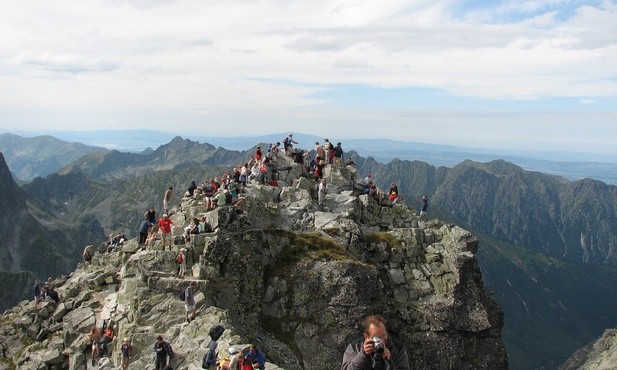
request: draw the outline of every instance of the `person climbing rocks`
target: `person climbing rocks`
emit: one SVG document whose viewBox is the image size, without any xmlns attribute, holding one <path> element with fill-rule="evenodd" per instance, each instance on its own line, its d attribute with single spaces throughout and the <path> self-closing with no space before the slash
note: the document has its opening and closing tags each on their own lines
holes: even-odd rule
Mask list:
<svg viewBox="0 0 617 370">
<path fill-rule="evenodd" d="M 160 230 L 161 234 L 161 238 L 164 251 L 168 245 L 171 251 L 172 241 L 171 226 L 173 223 L 166 212 L 162 217 L 157 224 Z"/>
<path fill-rule="evenodd" d="M 164 370 L 168 365 L 168 361 L 174 358 L 174 354 L 173 350 L 171 346 L 168 342 L 164 341 L 163 337 L 160 335 L 156 337 L 156 341 L 153 346 L 153 349 L 156 355 L 155 358 L 155 370 Z"/>
<path fill-rule="evenodd" d="M 171 186 L 165 191 L 163 199 L 163 205 L 164 213 L 169 214 L 169 208 L 170 202 L 172 195 L 173 191 L 173 187 Z"/>
<path fill-rule="evenodd" d="M 190 285 L 185 290 L 185 316 L 187 323 L 189 323 L 196 318 L 196 305 L 194 297 L 195 295 L 195 291 L 197 288 L 197 282 L 191 281 Z"/>
</svg>

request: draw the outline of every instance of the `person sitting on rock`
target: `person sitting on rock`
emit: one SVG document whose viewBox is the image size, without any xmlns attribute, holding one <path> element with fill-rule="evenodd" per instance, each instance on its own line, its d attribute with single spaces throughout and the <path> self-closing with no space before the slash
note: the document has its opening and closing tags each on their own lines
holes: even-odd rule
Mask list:
<svg viewBox="0 0 617 370">
<path fill-rule="evenodd" d="M 186 196 L 191 197 L 193 197 L 194 193 L 194 192 L 197 188 L 196 182 L 194 181 L 192 181 L 187 190 Z"/>
<path fill-rule="evenodd" d="M 318 185 L 318 203 L 319 209 L 323 211 L 324 206 L 327 193 L 327 183 L 325 178 L 321 179 L 320 183 Z"/>
<path fill-rule="evenodd" d="M 184 228 L 184 231 L 183 238 L 187 243 L 191 241 L 191 236 L 194 235 L 199 234 L 199 221 L 200 220 L 195 217 L 194 216 L 190 225 Z"/>
<path fill-rule="evenodd" d="M 396 184 L 396 183 L 393 182 L 390 187 L 389 189 L 388 196 L 389 199 L 392 204 L 396 204 L 398 200 L 398 188 Z"/>
<path fill-rule="evenodd" d="M 83 259 L 85 263 L 90 263 L 93 257 L 94 253 L 94 247 L 91 245 L 89 245 L 85 247 L 83 253 Z"/>
<path fill-rule="evenodd" d="M 253 368 L 255 369 L 264 370 L 265 368 L 265 364 L 266 360 L 265 355 L 262 351 L 258 349 L 256 344 L 252 344 L 254 345 L 251 345 L 249 351 L 246 355 L 247 358 L 250 359 L 253 364 Z M 257 363 L 259 367 L 255 367 L 255 363 Z"/>
<path fill-rule="evenodd" d="M 149 247 L 153 246 L 156 240 L 158 239 L 159 235 L 159 229 L 157 225 L 155 225 L 151 227 L 149 234 L 144 244 L 145 247 Z"/>
<path fill-rule="evenodd" d="M 50 298 L 56 303 L 60 303 L 60 299 L 59 295 L 54 289 L 52 285 L 48 285 L 46 284 L 44 288 L 44 295 L 45 299 Z"/>
</svg>

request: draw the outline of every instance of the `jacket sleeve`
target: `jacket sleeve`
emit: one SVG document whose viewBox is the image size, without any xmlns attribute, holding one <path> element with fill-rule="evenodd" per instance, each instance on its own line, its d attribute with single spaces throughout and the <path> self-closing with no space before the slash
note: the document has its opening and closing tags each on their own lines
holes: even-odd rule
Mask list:
<svg viewBox="0 0 617 370">
<path fill-rule="evenodd" d="M 367 365 L 370 364 L 369 357 L 365 356 L 363 352 L 354 347 L 354 343 L 348 344 L 348 346 L 343 356 L 343 361 L 341 365 L 341 370 L 361 370 L 367 368 Z"/>
<path fill-rule="evenodd" d="M 400 347 L 399 351 L 395 352 L 393 356 L 391 364 L 392 364 L 391 369 L 394 370 L 410 370 L 410 367 L 408 355 L 405 348 L 404 347 Z"/>
</svg>

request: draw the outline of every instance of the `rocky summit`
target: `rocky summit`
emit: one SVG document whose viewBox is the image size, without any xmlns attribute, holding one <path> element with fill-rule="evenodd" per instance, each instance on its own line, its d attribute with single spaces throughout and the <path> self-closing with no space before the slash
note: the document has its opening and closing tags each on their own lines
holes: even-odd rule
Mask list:
<svg viewBox="0 0 617 370">
<path fill-rule="evenodd" d="M 122 337 L 130 338 L 133 348 L 130 369 L 154 369 L 152 345 L 160 333 L 176 352 L 171 364 L 176 369 L 201 369 L 201 361 L 209 342 L 208 331 L 215 324 L 227 328 L 218 342 L 219 356 L 223 358 L 229 347 L 243 348 L 254 342 L 267 356 L 267 369 L 338 369 L 347 344 L 361 335 L 360 323 L 369 313 L 385 316 L 390 335 L 405 343 L 413 369 L 507 369 L 506 351 L 501 336 L 503 312 L 484 288 L 475 255 L 480 241 L 464 229 L 435 220 L 421 221 L 414 210 L 403 204 L 381 205 L 354 190 L 354 169 L 327 166 L 328 192 L 324 208 L 317 206 L 315 183 L 301 176 L 301 166 L 279 158 L 279 187 L 252 182 L 246 187 L 242 207 L 224 206 L 208 212 L 200 198 L 184 198 L 172 211 L 174 246 L 166 251 L 160 240 L 144 248 L 131 239 L 112 252 L 98 251 L 90 263 L 80 264 L 74 272 L 51 282 L 62 297 L 59 303 L 49 299 L 37 305 L 27 300 L 6 311 L 0 319 L 0 368 L 39 369 L 119 369 Z M 86 335 L 93 326 L 99 326 L 111 323 L 117 333 L 109 346 L 109 355 L 91 365 Z M 197 281 L 197 319 L 186 323 L 183 303 L 177 296 L 192 281 Z M 214 231 L 195 235 L 186 243 L 180 235 L 194 217 L 205 218 Z M 177 277 L 176 252 L 181 248 L 187 248 L 188 269 L 184 280 Z"/>
</svg>

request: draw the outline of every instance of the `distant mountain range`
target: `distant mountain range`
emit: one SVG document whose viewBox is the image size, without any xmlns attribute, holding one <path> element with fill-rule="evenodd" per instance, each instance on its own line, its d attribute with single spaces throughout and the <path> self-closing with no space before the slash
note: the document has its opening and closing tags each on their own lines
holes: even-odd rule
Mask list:
<svg viewBox="0 0 617 370">
<path fill-rule="evenodd" d="M 536 151 L 513 151 L 470 148 L 471 144 L 463 143 L 459 146 L 429 144 L 416 142 L 407 142 L 377 138 L 367 139 L 356 139 L 329 137 L 333 143 L 341 141 L 345 150 L 354 151 L 365 157 L 372 157 L 381 162 L 388 162 L 394 159 L 423 161 L 436 166 L 452 167 L 465 160 L 487 162 L 497 159 L 509 161 L 525 169 L 563 176 L 572 180 L 591 178 L 611 184 L 617 184 L 617 153 L 613 155 L 595 154 L 588 152 L 553 152 L 540 149 Z M 44 133 L 69 142 L 79 142 L 95 147 L 136 153 L 151 150 L 170 141 L 179 134 L 152 130 L 93 130 L 91 131 L 49 131 Z M 231 150 L 243 151 L 260 143 L 281 142 L 288 132 L 257 136 L 241 136 L 219 137 L 196 135 L 183 136 L 192 140 Z M 294 132 L 294 139 L 299 142 L 298 147 L 306 149 L 312 149 L 316 141 L 322 142 L 325 137 Z M 21 136 L 30 137 L 43 133 L 25 133 Z M 77 158 L 67 158 L 62 165 L 68 164 Z M 25 177 L 17 175 L 22 179 L 29 180 L 35 176 Z M 0 142 L 0 152 L 4 150 Z"/>
<path fill-rule="evenodd" d="M 355 158 L 359 174 L 373 173 L 379 186 L 386 189 L 392 181 L 397 183 L 404 202 L 419 207 L 421 194 L 429 195 L 430 215 L 474 231 L 481 239 L 479 259 L 487 288 L 493 291 L 505 314 L 504 337 L 513 369 L 556 368 L 577 349 L 598 337 L 604 329 L 617 326 L 617 315 L 613 312 L 617 302 L 617 266 L 614 249 L 617 238 L 617 191 L 615 186 L 591 179 L 572 181 L 562 177 L 529 171 L 502 160 L 483 163 L 464 161 L 451 168 L 434 166 L 426 162 L 395 159 L 385 164 L 372 157 L 365 158 L 355 152 L 346 152 Z M 150 205 L 160 208 L 163 191 L 169 186 L 175 186 L 175 202 L 191 180 L 201 181 L 221 174 L 232 166 L 242 163 L 252 154 L 252 147 L 262 140 L 253 143 L 242 151 L 230 150 L 177 137 L 155 149 L 137 153 L 110 151 L 88 154 L 64 166 L 59 173 L 34 180 L 20 188 L 13 182 L 6 168 L 2 175 L 5 191 L 14 202 L 0 209 L 7 214 L 18 213 L 28 215 L 21 224 L 29 225 L 27 234 L 15 235 L 14 223 L 6 221 L 6 228 L 0 230 L 0 237 L 21 238 L 19 256 L 31 256 L 28 251 L 38 251 L 36 262 L 15 268 L 8 267 L 15 250 L 0 249 L 6 271 L 30 270 L 40 277 L 69 271 L 69 266 L 76 263 L 84 244 L 99 242 L 110 232 L 122 231 L 132 236 L 144 210 Z M 53 268 L 48 267 L 47 260 L 57 261 Z M 59 249 L 66 252 L 62 257 L 57 256 Z M 298 141 L 313 140 L 299 136 Z"/>
</svg>

